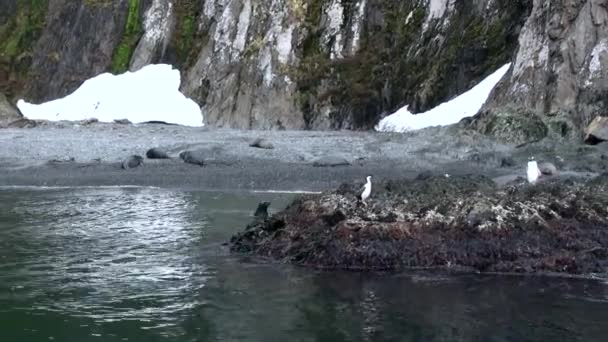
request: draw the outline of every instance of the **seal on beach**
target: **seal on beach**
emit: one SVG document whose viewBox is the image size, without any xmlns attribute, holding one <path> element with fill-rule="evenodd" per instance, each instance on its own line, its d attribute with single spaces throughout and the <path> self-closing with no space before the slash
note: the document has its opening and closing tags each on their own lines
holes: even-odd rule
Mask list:
<svg viewBox="0 0 608 342">
<path fill-rule="evenodd" d="M 135 168 L 140 166 L 143 165 L 143 157 L 142 157 L 138 155 L 132 155 L 128 157 L 122 162 L 121 167 L 126 170 L 127 169 Z"/>
<path fill-rule="evenodd" d="M 266 201 L 259 203 L 257 208 L 254 214 L 254 217 L 261 219 L 265 219 L 268 218 L 268 208 L 271 203 Z"/>
<path fill-rule="evenodd" d="M 169 155 L 164 151 L 158 148 L 151 148 L 153 149 L 149 149 L 146 153 L 146 157 L 149 159 L 170 159 Z"/>
<path fill-rule="evenodd" d="M 179 154 L 179 157 L 186 163 L 202 166 L 205 166 L 206 164 L 203 158 L 203 154 L 201 152 L 197 151 L 184 151 Z"/>
<path fill-rule="evenodd" d="M 363 186 L 361 195 L 360 196 L 361 201 L 366 207 L 367 205 L 365 201 L 370 197 L 371 193 L 372 186 L 371 181 L 371 176 L 367 176 L 366 179 L 366 184 Z"/>
<path fill-rule="evenodd" d="M 530 157 L 527 166 L 527 178 L 529 183 L 535 183 L 541 175 L 541 171 L 539 170 L 537 162 L 534 158 L 535 157 Z"/>
</svg>

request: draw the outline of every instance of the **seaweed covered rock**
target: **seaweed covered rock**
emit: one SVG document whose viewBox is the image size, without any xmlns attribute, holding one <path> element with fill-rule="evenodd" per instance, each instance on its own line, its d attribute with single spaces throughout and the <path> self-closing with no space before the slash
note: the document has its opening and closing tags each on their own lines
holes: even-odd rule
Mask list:
<svg viewBox="0 0 608 342">
<path fill-rule="evenodd" d="M 482 176 L 450 177 L 432 177 L 414 180 L 388 181 L 377 185 L 368 207 L 361 206 L 356 199 L 357 185 L 345 184 L 335 191 L 316 195 L 307 195 L 297 199 L 281 212 L 264 219 L 257 218 L 245 230 L 231 239 L 231 251 L 255 254 L 297 264 L 322 268 L 361 270 L 396 270 L 406 268 L 440 268 L 486 272 L 553 273 L 586 274 L 607 272 L 608 265 L 608 174 L 586 182 L 567 179 L 557 179 L 539 184 L 499 188 L 489 179 Z"/>
</svg>

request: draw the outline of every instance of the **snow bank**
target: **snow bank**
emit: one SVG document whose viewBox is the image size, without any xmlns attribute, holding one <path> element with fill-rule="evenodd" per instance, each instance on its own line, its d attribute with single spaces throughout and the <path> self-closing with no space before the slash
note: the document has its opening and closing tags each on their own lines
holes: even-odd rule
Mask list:
<svg viewBox="0 0 608 342">
<path fill-rule="evenodd" d="M 65 120 L 72 121 L 95 118 L 103 122 L 111 122 L 115 119 L 127 119 L 134 123 L 139 123 L 147 121 L 163 121 L 188 126 L 203 126 L 203 117 L 199 106 L 193 101 L 185 97 L 179 90 L 180 82 L 180 73 L 169 65 L 158 64 L 146 66 L 136 72 L 129 72 L 119 75 L 104 73 L 86 81 L 74 92 L 66 97 L 38 105 L 19 100 L 17 105 L 25 117 L 31 119 L 57 121 Z"/>
<path fill-rule="evenodd" d="M 413 114 L 408 111 L 408 106 L 404 107 L 380 121 L 375 130 L 386 132 L 402 132 L 420 129 L 433 126 L 440 126 L 454 124 L 458 122 L 463 118 L 475 115 L 481 108 L 487 99 L 491 91 L 507 72 L 511 64 L 507 64 L 502 67 L 489 76 L 473 88 L 450 101 L 443 103 L 432 109 L 426 112 L 418 114 Z"/>
</svg>

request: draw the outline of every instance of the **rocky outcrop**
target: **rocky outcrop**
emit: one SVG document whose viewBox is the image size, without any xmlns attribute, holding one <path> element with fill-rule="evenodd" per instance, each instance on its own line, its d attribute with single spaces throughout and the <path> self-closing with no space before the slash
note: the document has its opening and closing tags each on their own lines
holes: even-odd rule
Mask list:
<svg viewBox="0 0 608 342">
<path fill-rule="evenodd" d="M 608 117 L 596 117 L 590 124 L 587 128 L 585 134 L 586 132 L 585 142 L 589 144 L 595 144 L 603 142 L 608 140 Z"/>
<path fill-rule="evenodd" d="M 19 110 L 10 103 L 4 94 L 0 93 L 0 128 L 7 126 L 12 123 L 23 118 Z"/>
<path fill-rule="evenodd" d="M 425 110 L 469 88 L 479 80 L 510 60 L 515 50 L 519 31 L 530 9 L 530 0 L 485 0 L 463 1 L 432 0 L 402 1 L 372 0 L 278 0 L 264 1 L 240 0 L 69 0 L 5 0 L 0 6 L 14 16 L 0 15 L 0 77 L 0 91 L 6 91 L 10 98 L 23 97 L 33 103 L 62 96 L 72 91 L 84 80 L 105 71 L 122 72 L 128 69 L 135 70 L 148 63 L 171 63 L 182 71 L 182 91 L 200 104 L 207 124 L 223 127 L 256 128 L 370 128 L 384 114 L 409 103 L 412 111 Z"/>
<path fill-rule="evenodd" d="M 231 238 L 232 251 L 271 257 L 286 262 L 315 267 L 360 270 L 397 270 L 405 268 L 439 268 L 480 272 L 560 273 L 579 274 L 604 273 L 608 272 L 608 173 L 587 182 L 565 179 L 556 179 L 533 185 L 522 184 L 499 188 L 489 179 L 482 176 L 450 177 L 421 177 L 416 180 L 390 181 L 375 185 L 373 194 L 365 207 L 356 199 L 358 187 L 347 183 L 336 191 L 298 198 L 284 210 L 268 218 L 256 219 L 242 232 Z"/>
<path fill-rule="evenodd" d="M 536 140 L 552 134 L 558 137 L 581 139 L 584 129 L 595 117 L 607 115 L 608 109 L 608 2 L 604 0 L 576 0 L 554 1 L 534 0 L 531 14 L 528 18 L 519 38 L 519 48 L 512 68 L 503 81 L 493 94 L 478 118 L 477 127 L 485 132 L 508 140 L 515 136 L 518 142 Z M 533 123 L 524 128 L 527 132 L 522 135 L 521 123 Z"/>
</svg>

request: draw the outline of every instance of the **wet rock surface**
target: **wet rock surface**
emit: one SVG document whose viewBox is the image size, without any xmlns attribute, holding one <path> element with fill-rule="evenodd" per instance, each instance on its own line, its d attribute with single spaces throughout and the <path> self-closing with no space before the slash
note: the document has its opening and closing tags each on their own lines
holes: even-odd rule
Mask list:
<svg viewBox="0 0 608 342">
<path fill-rule="evenodd" d="M 606 273 L 608 264 L 608 173 L 589 180 L 559 178 L 532 185 L 524 184 L 499 187 L 490 179 L 483 176 L 463 176 L 457 177 L 431 176 L 412 180 L 386 181 L 376 184 L 367 207 L 361 206 L 356 199 L 359 184 L 343 184 L 335 191 L 303 196 L 297 199 L 284 210 L 265 219 L 256 218 L 245 230 L 231 238 L 231 251 L 254 254 L 296 264 L 321 268 L 357 270 L 397 270 L 405 268 L 437 268 L 485 272 L 585 274 Z"/>
</svg>

